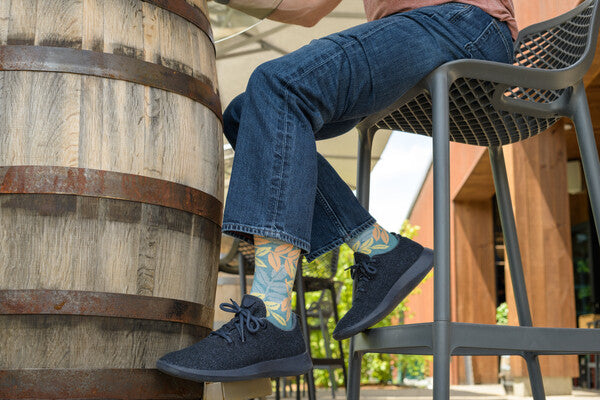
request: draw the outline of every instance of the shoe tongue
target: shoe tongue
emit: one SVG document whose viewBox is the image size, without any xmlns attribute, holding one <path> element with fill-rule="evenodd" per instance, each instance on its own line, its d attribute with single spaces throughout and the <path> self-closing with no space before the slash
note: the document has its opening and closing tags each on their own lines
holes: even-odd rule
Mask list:
<svg viewBox="0 0 600 400">
<path fill-rule="evenodd" d="M 355 264 L 356 264 L 368 261 L 371 257 L 365 254 L 359 252 L 355 252 L 354 254 L 354 258 Z"/>
<path fill-rule="evenodd" d="M 266 308 L 264 303 L 261 299 L 253 295 L 245 294 L 242 299 L 241 306 L 249 309 L 252 314 L 256 317 L 260 318 L 264 318 L 266 315 Z"/>
</svg>

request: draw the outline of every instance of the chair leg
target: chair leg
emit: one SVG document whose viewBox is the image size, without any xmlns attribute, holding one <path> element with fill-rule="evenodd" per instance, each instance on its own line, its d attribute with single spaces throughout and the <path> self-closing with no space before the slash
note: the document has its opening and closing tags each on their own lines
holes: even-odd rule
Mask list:
<svg viewBox="0 0 600 400">
<path fill-rule="evenodd" d="M 582 163 L 591 205 L 594 220 L 596 229 L 600 236 L 600 163 L 591 119 L 587 99 L 582 85 L 578 85 L 573 95 L 573 107 L 574 111 L 572 117 L 574 123 L 581 156 Z"/>
<path fill-rule="evenodd" d="M 450 398 L 450 335 L 450 212 L 449 139 L 449 119 L 448 76 L 443 70 L 431 77 L 429 85 L 432 98 L 433 138 L 434 213 L 434 313 L 433 336 L 433 399 L 438 400 L 446 400 Z"/>
<path fill-rule="evenodd" d="M 350 352 L 348 357 L 349 359 L 349 377 L 347 385 L 347 400 L 359 400 L 360 396 L 361 365 L 362 361 L 362 354 L 355 352 Z"/>
<path fill-rule="evenodd" d="M 571 118 L 574 123 L 585 177 L 595 226 L 600 238 L 600 163 L 587 99 L 582 83 L 576 87 L 573 96 L 572 113 Z M 599 355 L 595 355 L 595 387 L 597 390 L 600 383 L 600 369 Z M 586 365 L 588 378 L 588 387 L 592 387 L 592 381 L 590 377 L 590 356 L 587 356 L 587 361 Z"/>
<path fill-rule="evenodd" d="M 530 353 L 525 353 L 524 358 L 526 360 L 529 377 L 531 386 L 532 396 L 534 400 L 542 400 L 546 399 L 545 394 L 545 390 L 543 384 L 543 378 L 540 367 L 538 355 Z"/>
<path fill-rule="evenodd" d="M 325 351 L 326 358 L 331 359 L 333 358 L 329 339 L 329 333 L 328 329 L 327 324 L 329 318 L 324 316 L 322 311 L 320 308 L 318 312 L 319 319 L 319 323 L 324 343 Z M 337 386 L 334 372 L 335 368 L 330 365 L 327 368 L 331 384 L 331 388 L 332 398 L 335 399 L 335 393 L 337 389 Z"/>
<path fill-rule="evenodd" d="M 302 258 L 301 256 L 298 262 L 296 277 L 297 297 L 297 307 L 299 310 L 305 342 L 309 356 L 311 355 L 310 346 L 310 333 L 308 326 L 306 311 L 305 296 L 302 275 Z M 316 394 L 313 371 L 312 369 L 305 375 L 308 388 L 308 394 L 309 400 L 316 400 Z"/>
<path fill-rule="evenodd" d="M 500 217 L 509 265 L 519 323 L 522 326 L 533 326 L 532 321 L 526 287 L 515 221 L 510 194 L 503 152 L 501 147 L 490 147 L 489 151 Z M 533 397 L 536 400 L 545 399 L 542 377 L 537 355 L 527 353 L 523 356 L 527 362 Z"/>
<path fill-rule="evenodd" d="M 600 374 L 597 373 L 600 371 L 600 359 L 598 356 L 598 354 L 594 354 L 594 362 L 595 366 L 594 371 L 596 371 L 594 378 L 597 378 L 595 379 L 594 380 L 594 389 L 598 389 L 600 386 Z M 590 381 L 590 385 L 591 387 L 591 383 Z"/>
<path fill-rule="evenodd" d="M 337 301 L 337 292 L 333 283 L 331 283 L 329 288 L 332 298 L 332 302 L 334 319 L 336 324 L 339 322 L 338 306 Z M 342 342 L 338 340 L 338 346 L 340 354 L 342 361 L 343 385 L 346 386 L 348 381 L 345 363 L 345 359 L 344 354 Z"/>
<path fill-rule="evenodd" d="M 369 209 L 370 179 L 370 172 L 373 137 L 377 130 L 376 128 L 371 128 L 366 130 L 359 130 L 358 141 L 357 173 L 357 197 L 359 201 L 365 209 Z"/>
<path fill-rule="evenodd" d="M 377 129 L 370 128 L 366 130 L 359 130 L 358 144 L 357 177 L 357 197 L 360 203 L 367 209 L 369 205 L 370 179 L 370 164 L 372 149 L 373 137 Z M 354 337 L 351 337 L 349 347 L 348 381 L 347 383 L 348 399 L 358 400 L 360 396 L 360 382 L 361 362 L 362 356 L 359 356 L 354 353 Z M 358 357 L 358 362 L 355 361 Z"/>
<path fill-rule="evenodd" d="M 590 357 L 590 355 L 584 355 L 585 359 L 586 377 L 586 385 L 588 389 L 592 389 L 591 378 Z"/>
<path fill-rule="evenodd" d="M 242 297 L 243 296 L 247 293 L 246 286 L 246 273 L 245 271 L 246 261 L 243 254 L 240 252 L 238 256 L 238 270 L 240 282 L 240 288 Z"/>
</svg>

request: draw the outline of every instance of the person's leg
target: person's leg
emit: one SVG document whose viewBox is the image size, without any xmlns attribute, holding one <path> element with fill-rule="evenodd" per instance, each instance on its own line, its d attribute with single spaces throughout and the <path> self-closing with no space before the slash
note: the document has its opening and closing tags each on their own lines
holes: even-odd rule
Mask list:
<svg viewBox="0 0 600 400">
<path fill-rule="evenodd" d="M 505 30 L 479 9 L 458 2 L 390 16 L 313 42 L 295 52 L 260 66 L 251 77 L 241 108 L 235 143 L 236 151 L 224 217 L 223 232 L 252 241 L 255 236 L 284 242 L 314 256 L 339 240 L 349 240 L 369 229 L 369 225 L 352 229 L 358 220 L 347 223 L 354 215 L 363 215 L 354 196 L 339 195 L 350 190 L 320 179 L 320 164 L 314 143 L 326 123 L 359 119 L 388 105 L 437 66 L 453 59 L 475 57 L 508 61 Z M 306 368 L 306 364 L 291 361 L 304 356 L 301 347 L 290 349 L 290 343 L 301 343 L 296 336 L 281 333 L 298 331 L 294 319 L 292 331 L 285 331 L 261 319 L 265 314 L 263 302 L 253 296 L 245 296 L 241 306 L 230 306 L 237 315 L 225 328 L 191 348 L 163 357 L 159 369 L 178 376 L 209 380 L 229 370 L 238 379 L 249 379 L 258 373 L 276 376 L 291 373 L 271 364 L 285 352 L 286 364 L 294 364 L 300 369 Z M 399 243 L 392 251 L 372 257 L 356 252 L 357 264 L 353 271 L 360 281 L 379 285 L 400 282 L 407 268 L 419 263 L 424 249 L 397 236 Z M 252 337 L 252 344 L 244 346 L 235 355 L 224 351 L 216 361 L 202 352 L 211 353 L 220 337 L 229 344 L 248 341 Z M 360 284 L 359 291 L 380 295 L 382 288 Z M 376 305 L 383 299 L 369 298 L 360 304 Z M 327 225 L 333 218 L 341 222 L 332 232 Z M 243 370 L 227 368 L 230 364 L 244 365 Z M 331 213 L 331 218 L 318 219 L 319 214 Z M 320 200 L 326 207 L 314 207 Z M 413 277 L 401 289 L 413 284 Z M 347 323 L 342 333 L 349 334 Z M 245 336 L 246 328 L 253 335 Z"/>
<path fill-rule="evenodd" d="M 262 130 L 251 134 L 244 129 L 244 121 L 249 120 L 247 127 L 260 126 L 268 109 L 278 110 L 264 105 L 278 99 L 272 94 L 282 92 L 279 87 L 285 87 L 285 101 L 294 103 L 290 119 L 300 130 L 293 140 L 304 143 L 295 150 L 306 156 L 303 162 L 290 162 L 287 171 L 297 185 L 286 180 L 281 185 L 288 194 L 281 196 L 288 202 L 312 207 L 312 220 L 303 217 L 311 212 L 289 213 L 281 212 L 277 221 L 288 236 L 295 221 L 304 225 L 291 235 L 304 240 L 289 241 L 302 248 L 301 242 L 308 245 L 307 259 L 312 259 L 346 241 L 357 252 L 372 256 L 380 255 L 398 247 L 398 239 L 381 228 L 358 203 L 348 188 L 325 160 L 313 151 L 314 139 L 333 137 L 346 131 L 360 118 L 388 105 L 437 66 L 454 59 L 476 57 L 508 62 L 511 56 L 509 30 L 475 7 L 454 3 L 391 16 L 379 21 L 350 29 L 313 42 L 299 51 L 265 65 L 255 88 L 251 83 L 244 97 L 243 109 L 237 113 L 238 121 L 227 135 L 240 134 L 255 145 L 267 137 Z M 225 212 L 224 232 L 242 236 L 253 232 L 264 208 L 259 202 L 262 211 L 256 212 L 243 207 L 249 195 L 260 193 L 262 187 L 262 195 L 269 196 L 271 189 L 263 168 L 250 169 L 250 165 L 264 165 L 260 151 L 246 152 L 242 149 L 236 149 L 241 155 L 239 165 L 243 166 L 236 182 L 239 193 L 230 189 Z M 408 253 L 422 251 L 421 247 L 404 242 L 397 251 Z M 308 185 L 304 175 L 313 176 L 316 163 L 316 187 Z M 265 152 L 278 154 L 272 139 L 263 145 L 272 150 Z M 261 235 L 286 241 L 286 237 L 267 232 Z M 231 216 L 237 212 L 244 214 L 233 225 Z M 238 222 L 245 218 L 255 223 L 242 226 Z M 307 137 L 305 130 L 313 131 L 315 138 Z M 259 89 L 270 88 L 268 97 Z M 417 259 L 398 264 L 406 267 Z M 264 185 L 255 185 L 261 179 L 256 175 L 262 175 Z M 274 123 L 266 131 L 276 131 Z M 429 269 L 424 263 L 422 270 Z"/>
<path fill-rule="evenodd" d="M 317 187 L 314 201 L 309 243 L 311 248 L 317 250 L 305 255 L 309 261 L 339 246 L 345 242 L 350 242 L 358 235 L 368 230 L 375 225 L 375 219 L 360 204 L 348 186 L 340 177 L 335 170 L 321 154 L 317 153 Z M 247 93 L 242 93 L 231 101 L 224 113 L 224 134 L 235 151 L 240 121 Z M 360 120 L 360 117 L 343 121 L 326 122 L 314 136 L 320 140 L 335 137 L 350 131 Z"/>
<path fill-rule="evenodd" d="M 314 41 L 296 52 L 261 66 L 251 79 L 246 93 L 235 100 L 225 113 L 225 134 L 236 149 L 236 153 L 224 218 L 223 231 L 252 241 L 252 234 L 289 243 L 305 251 L 309 260 L 345 242 L 361 253 L 373 256 L 387 252 L 396 247 L 398 239 L 380 227 L 360 205 L 349 189 L 322 156 L 316 154 L 313 140 L 336 136 L 346 131 L 362 117 L 388 105 L 437 66 L 453 59 L 475 57 L 509 61 L 508 30 L 501 32 L 496 22 L 476 7 L 454 3 L 395 15 Z M 268 275 L 269 282 L 283 286 L 285 281 L 276 282 L 279 271 L 266 268 L 258 273 Z M 287 298 L 269 299 L 285 308 Z"/>
<path fill-rule="evenodd" d="M 458 3 L 450 3 L 441 6 L 429 7 L 387 17 L 383 20 L 394 20 L 393 26 L 369 32 L 365 36 L 354 32 L 355 28 L 330 36 L 331 40 L 339 41 L 348 36 L 354 37 L 366 60 L 354 69 L 363 69 L 368 78 L 360 82 L 360 76 L 354 76 L 354 84 L 371 85 L 370 97 L 358 97 L 355 91 L 356 102 L 349 105 L 345 118 L 358 122 L 363 117 L 388 106 L 438 66 L 454 59 L 475 58 L 501 62 L 511 62 L 513 56 L 512 41 L 508 27 L 492 18 L 476 7 Z M 360 229 L 340 240 L 341 234 L 329 228 L 330 222 L 328 218 L 316 218 L 318 211 L 318 200 L 315 204 L 315 218 L 312 223 L 311 250 L 306 256 L 309 261 L 346 241 L 354 250 L 373 255 L 390 249 L 396 243 L 385 243 L 385 234 L 381 236 L 379 227 L 372 225 L 367 229 Z M 317 195 L 327 199 L 328 212 L 319 215 L 334 215 L 336 219 L 343 220 L 358 212 L 359 207 L 350 196 L 340 195 L 339 185 L 327 185 L 327 179 L 319 179 Z M 316 134 L 317 140 L 332 137 L 348 131 L 350 126 L 340 129 L 333 123 L 327 123 Z M 333 174 L 324 174 L 330 179 Z"/>
<path fill-rule="evenodd" d="M 373 225 L 376 221 L 359 203 L 348 186 L 321 154 L 317 154 L 317 188 L 314 200 L 310 243 L 311 247 L 319 248 L 319 254 L 306 256 L 311 259 L 339 246 L 345 241 Z M 267 318 L 281 327 L 288 329 L 291 325 L 290 311 L 291 291 L 295 276 L 296 262 L 300 254 L 296 247 L 288 248 L 280 240 L 260 237 L 260 243 L 255 239 L 255 273 L 251 293 L 267 302 Z M 237 140 L 240 121 L 247 95 L 243 93 L 232 100 L 224 113 L 224 133 L 232 148 L 237 152 Z M 349 131 L 360 120 L 356 119 L 351 121 L 333 122 L 325 124 L 318 133 L 320 138 L 333 137 Z"/>
<path fill-rule="evenodd" d="M 293 286 L 300 254 L 300 249 L 290 244 L 278 240 L 254 235 L 255 251 L 255 269 L 253 283 L 250 294 L 261 299 L 265 303 L 268 319 L 282 329 L 291 330 L 293 326 L 293 320 L 291 316 L 292 309 L 291 305 Z"/>
</svg>

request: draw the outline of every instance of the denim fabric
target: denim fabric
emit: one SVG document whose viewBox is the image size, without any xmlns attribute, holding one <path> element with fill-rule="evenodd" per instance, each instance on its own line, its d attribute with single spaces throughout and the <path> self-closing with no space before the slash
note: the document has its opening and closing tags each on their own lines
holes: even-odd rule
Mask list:
<svg viewBox="0 0 600 400">
<path fill-rule="evenodd" d="M 391 15 L 314 41 L 292 53 L 260 65 L 253 73 L 244 92 L 233 100 L 224 113 L 224 133 L 236 151 L 224 215 L 223 232 L 250 241 L 255 234 L 281 240 L 303 249 L 309 261 L 361 233 L 375 221 L 358 202 L 351 191 L 329 164 L 316 150 L 315 141 L 344 134 L 364 117 L 388 106 L 438 66 L 455 59 L 473 58 L 504 62 L 512 62 L 513 46 L 508 27 L 474 6 L 458 3 L 447 3 Z"/>
</svg>

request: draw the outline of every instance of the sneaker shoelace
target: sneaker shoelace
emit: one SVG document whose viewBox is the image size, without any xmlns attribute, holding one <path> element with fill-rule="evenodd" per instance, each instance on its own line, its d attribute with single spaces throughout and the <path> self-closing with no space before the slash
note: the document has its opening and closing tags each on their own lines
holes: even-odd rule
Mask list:
<svg viewBox="0 0 600 400">
<path fill-rule="evenodd" d="M 266 327 L 266 321 L 253 315 L 249 308 L 238 305 L 234 300 L 230 299 L 231 303 L 220 303 L 220 309 L 226 312 L 236 313 L 233 319 L 219 329 L 210 333 L 209 336 L 212 335 L 218 336 L 223 338 L 230 344 L 234 342 L 231 337 L 231 333 L 232 328 L 236 328 L 239 333 L 242 342 L 245 342 L 246 337 L 245 334 L 245 330 L 251 333 L 255 333 L 260 329 Z"/>
<path fill-rule="evenodd" d="M 363 282 L 371 280 L 375 275 L 377 271 L 373 264 L 374 260 L 370 258 L 366 260 L 362 260 L 351 266 L 345 269 L 350 270 L 351 276 L 356 282 L 357 287 L 357 291 L 362 292 L 366 291 Z"/>
</svg>

